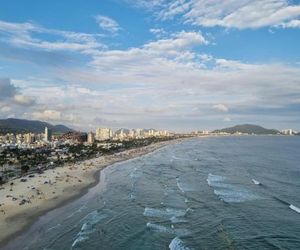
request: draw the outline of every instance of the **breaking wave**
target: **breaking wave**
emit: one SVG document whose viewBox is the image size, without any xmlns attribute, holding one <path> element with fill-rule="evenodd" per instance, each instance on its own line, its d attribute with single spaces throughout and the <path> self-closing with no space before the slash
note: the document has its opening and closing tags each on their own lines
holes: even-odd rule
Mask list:
<svg viewBox="0 0 300 250">
<path fill-rule="evenodd" d="M 179 228 L 177 229 L 173 227 L 173 226 L 169 228 L 165 226 L 149 222 L 146 225 L 149 229 L 162 233 L 175 234 L 173 235 L 180 236 L 186 236 L 190 234 L 190 231 L 186 229 Z"/>
<path fill-rule="evenodd" d="M 85 216 L 81 221 L 83 223 L 80 230 L 77 235 L 72 245 L 72 248 L 74 248 L 77 244 L 85 241 L 89 239 L 89 237 L 95 230 L 95 226 L 103 219 L 107 217 L 105 214 L 101 214 L 98 210 L 94 211 Z"/>
<path fill-rule="evenodd" d="M 188 250 L 191 248 L 186 247 L 181 239 L 177 237 L 175 237 L 171 242 L 169 245 L 169 249 L 172 250 Z"/>
<path fill-rule="evenodd" d="M 173 208 L 159 209 L 146 207 L 144 210 L 144 211 L 143 215 L 147 217 L 155 217 L 159 218 L 170 219 L 176 217 L 181 217 L 185 216 L 187 211 L 185 210 L 171 209 Z"/>
<path fill-rule="evenodd" d="M 214 188 L 214 194 L 216 194 L 220 199 L 221 200 L 228 203 L 237 203 L 249 201 L 254 200 L 259 198 L 259 196 L 258 196 L 249 190 L 237 184 L 229 184 L 224 182 L 228 179 L 224 178 L 226 177 L 210 174 L 209 173 L 207 180 L 208 185 L 213 188 Z"/>
</svg>

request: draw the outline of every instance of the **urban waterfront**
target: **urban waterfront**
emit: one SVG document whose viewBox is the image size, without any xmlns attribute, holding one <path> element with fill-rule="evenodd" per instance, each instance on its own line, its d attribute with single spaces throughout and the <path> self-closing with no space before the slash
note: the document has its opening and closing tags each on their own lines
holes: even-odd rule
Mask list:
<svg viewBox="0 0 300 250">
<path fill-rule="evenodd" d="M 150 154 L 108 167 L 101 172 L 99 184 L 89 190 L 87 194 L 68 204 L 49 212 L 40 218 L 25 232 L 10 242 L 3 249 L 207 249 L 300 249 L 300 201 L 299 197 L 300 159 L 299 149 L 300 145 L 300 137 L 264 136 L 231 136 L 222 137 L 192 138 L 177 144 L 169 145 Z"/>
</svg>

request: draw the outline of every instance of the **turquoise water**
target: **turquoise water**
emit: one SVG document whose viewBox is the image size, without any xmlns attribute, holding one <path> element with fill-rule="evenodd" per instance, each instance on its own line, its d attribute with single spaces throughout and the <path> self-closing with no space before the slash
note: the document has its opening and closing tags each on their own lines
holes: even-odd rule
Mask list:
<svg viewBox="0 0 300 250">
<path fill-rule="evenodd" d="M 111 166 L 102 171 L 99 184 L 82 197 L 41 217 L 29 230 L 8 244 L 4 249 L 150 249 L 300 249 L 300 168 L 300 137 L 256 137 L 228 137 L 191 139 L 178 144 L 168 146 L 145 156 Z"/>
</svg>

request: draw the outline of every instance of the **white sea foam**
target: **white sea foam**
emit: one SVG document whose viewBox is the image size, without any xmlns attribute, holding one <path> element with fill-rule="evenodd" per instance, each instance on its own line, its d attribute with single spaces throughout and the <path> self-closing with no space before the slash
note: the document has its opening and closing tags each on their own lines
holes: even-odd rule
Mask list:
<svg viewBox="0 0 300 250">
<path fill-rule="evenodd" d="M 254 200 L 259 198 L 260 197 L 256 195 L 249 190 L 237 184 L 229 184 L 224 182 L 228 179 L 224 177 L 216 175 L 210 174 L 209 174 L 207 179 L 208 185 L 214 188 L 214 192 L 222 201 L 230 203 L 236 203 Z"/>
<path fill-rule="evenodd" d="M 254 179 L 252 179 L 252 181 L 255 185 L 259 185 L 262 184 L 258 181 Z"/>
<path fill-rule="evenodd" d="M 176 237 L 171 241 L 171 243 L 169 245 L 169 249 L 172 250 L 189 250 L 189 248 L 185 246 L 183 242 L 180 238 Z"/>
<path fill-rule="evenodd" d="M 156 231 L 164 233 L 171 233 L 172 229 L 170 228 L 168 228 L 164 226 L 156 224 L 149 222 L 145 225 L 149 228 Z"/>
<path fill-rule="evenodd" d="M 144 210 L 144 211 L 143 215 L 147 217 L 154 217 L 161 218 L 170 219 L 173 217 L 180 217 L 185 216 L 186 212 L 185 210 L 171 209 L 173 208 L 159 209 L 146 207 Z"/>
<path fill-rule="evenodd" d="M 188 221 L 182 218 L 179 218 L 175 216 L 174 216 L 170 218 L 171 222 L 174 223 L 185 223 Z"/>
<path fill-rule="evenodd" d="M 95 231 L 95 225 L 97 224 L 103 219 L 107 217 L 105 214 L 101 214 L 98 210 L 92 212 L 87 215 L 81 220 L 79 221 L 83 223 L 80 230 L 77 235 L 72 245 L 72 248 L 76 246 L 79 243 L 88 240 L 90 235 Z"/>
<path fill-rule="evenodd" d="M 176 178 L 177 186 L 179 190 L 183 193 L 191 191 L 195 191 L 195 188 L 192 187 L 188 184 L 181 181 L 180 182 L 180 178 Z"/>
<path fill-rule="evenodd" d="M 58 224 L 54 226 L 49 228 L 47 231 L 52 231 L 50 230 L 56 229 L 62 226 L 60 225 L 62 224 Z"/>
<path fill-rule="evenodd" d="M 300 208 L 297 207 L 291 204 L 289 207 L 291 209 L 297 212 L 298 213 L 300 213 Z"/>
<path fill-rule="evenodd" d="M 215 189 L 214 192 L 216 195 L 220 197 L 220 199 L 224 201 L 225 202 L 232 203 L 236 203 L 254 200 L 259 198 L 258 196 L 247 190 L 243 188 L 233 185 L 228 185 L 226 189 Z"/>
<path fill-rule="evenodd" d="M 180 183 L 178 177 L 177 179 L 177 186 L 182 193 L 185 193 L 185 191 L 182 187 Z"/>
<path fill-rule="evenodd" d="M 182 228 L 177 228 L 179 229 L 174 228 L 174 226 L 169 228 L 168 227 L 153 223 L 149 222 L 145 225 L 152 230 L 162 233 L 175 234 L 173 235 L 182 236 L 186 236 L 190 234 L 190 231 L 186 229 Z"/>
<path fill-rule="evenodd" d="M 210 173 L 208 176 L 207 181 L 208 185 L 214 187 L 222 187 L 226 185 L 223 182 L 226 178 L 222 176 L 216 175 L 214 175 Z"/>
<path fill-rule="evenodd" d="M 77 210 L 72 213 L 68 216 L 67 215 L 67 219 L 72 217 L 76 214 L 81 212 L 88 207 L 85 206 L 87 205 L 84 205 L 82 206 Z"/>
</svg>

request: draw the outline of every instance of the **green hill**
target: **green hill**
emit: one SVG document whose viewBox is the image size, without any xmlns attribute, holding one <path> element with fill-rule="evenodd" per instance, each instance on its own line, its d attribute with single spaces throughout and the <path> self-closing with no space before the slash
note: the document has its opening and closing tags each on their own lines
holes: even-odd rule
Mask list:
<svg viewBox="0 0 300 250">
<path fill-rule="evenodd" d="M 244 125 L 235 125 L 237 126 L 222 129 L 213 131 L 214 132 L 216 133 L 223 132 L 232 134 L 240 132 L 239 133 L 255 134 L 259 135 L 268 134 L 277 134 L 281 133 L 277 130 L 273 129 L 267 129 L 263 127 L 256 125 L 246 124 L 242 124 Z"/>
<path fill-rule="evenodd" d="M 45 129 L 45 127 L 48 127 L 53 133 L 62 134 L 73 130 L 63 125 L 53 125 L 49 123 L 40 121 L 32 120 L 17 119 L 11 118 L 7 118 L 9 119 L 0 119 L 0 134 L 13 133 L 25 133 L 29 132 L 36 133 L 43 133 Z"/>
</svg>

